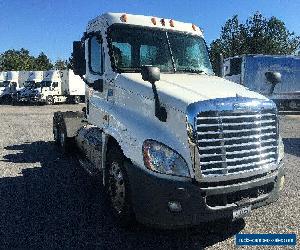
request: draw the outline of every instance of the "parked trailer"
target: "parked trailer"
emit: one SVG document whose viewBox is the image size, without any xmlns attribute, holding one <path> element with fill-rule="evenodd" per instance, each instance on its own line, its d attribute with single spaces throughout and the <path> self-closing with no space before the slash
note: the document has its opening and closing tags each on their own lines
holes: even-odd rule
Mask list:
<svg viewBox="0 0 300 250">
<path fill-rule="evenodd" d="M 244 56 L 239 56 L 228 58 L 224 60 L 224 74 L 225 78 L 245 86 L 268 97 L 270 87 L 266 83 L 266 72 L 279 72 L 281 75 L 281 83 L 276 85 L 273 94 L 268 98 L 274 100 L 277 105 L 285 109 L 300 110 L 300 56 L 285 56 L 263 55 L 242 55 Z"/>
<path fill-rule="evenodd" d="M 1 100 L 3 95 L 4 96 L 7 90 L 8 87 L 9 89 L 9 83 L 6 81 L 7 77 L 7 72 L 3 71 L 1 72 L 0 73 L 0 98 Z"/>
<path fill-rule="evenodd" d="M 85 84 L 83 80 L 78 76 L 74 75 L 73 70 L 52 70 L 44 72 L 44 77 L 41 83 L 41 87 L 39 92 L 36 92 L 36 96 L 34 97 L 34 101 L 42 102 L 50 105 L 56 103 L 68 102 L 73 103 L 78 103 L 84 100 L 85 90 Z"/>
<path fill-rule="evenodd" d="M 273 101 L 240 85 L 218 77 L 213 74 L 202 32 L 197 26 L 168 19 L 118 13 L 107 13 L 90 21 L 81 41 L 73 42 L 74 72 L 84 78 L 87 84 L 86 97 L 86 112 L 55 112 L 53 119 L 53 132 L 55 141 L 65 153 L 75 151 L 81 165 L 87 172 L 100 178 L 107 191 L 113 214 L 129 223 L 135 218 L 142 223 L 171 228 L 178 226 L 198 225 L 206 221 L 212 222 L 218 219 L 234 220 L 246 216 L 254 209 L 268 204 L 278 199 L 280 190 L 284 187 L 283 144 L 279 136 L 277 110 Z"/>
</svg>

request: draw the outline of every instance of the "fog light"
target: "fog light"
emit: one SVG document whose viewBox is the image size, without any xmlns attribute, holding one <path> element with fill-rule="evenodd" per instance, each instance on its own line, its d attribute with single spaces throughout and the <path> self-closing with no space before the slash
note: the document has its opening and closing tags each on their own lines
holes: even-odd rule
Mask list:
<svg viewBox="0 0 300 250">
<path fill-rule="evenodd" d="M 283 188 L 285 183 L 285 176 L 283 176 L 280 178 L 279 185 L 279 190 L 280 192 Z"/>
<path fill-rule="evenodd" d="M 181 212 L 182 210 L 182 208 L 180 202 L 174 201 L 169 201 L 168 204 L 169 210 L 172 212 Z"/>
</svg>

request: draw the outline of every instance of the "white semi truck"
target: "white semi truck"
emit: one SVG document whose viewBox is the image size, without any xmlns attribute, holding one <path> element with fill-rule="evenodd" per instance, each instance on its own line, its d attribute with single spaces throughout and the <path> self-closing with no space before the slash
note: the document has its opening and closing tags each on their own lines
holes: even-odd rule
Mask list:
<svg viewBox="0 0 300 250">
<path fill-rule="evenodd" d="M 5 75 L 5 78 L 1 85 L 2 86 L 0 89 L 0 96 L 1 102 L 8 103 L 10 103 L 12 99 L 12 95 L 21 88 L 19 81 L 19 71 L 7 71 Z"/>
<path fill-rule="evenodd" d="M 81 166 L 90 173 L 101 179 L 109 197 L 113 213 L 120 219 L 130 222 L 133 218 L 143 223 L 164 227 L 195 225 L 224 218 L 232 220 L 248 215 L 251 210 L 268 204 L 278 199 L 280 190 L 284 187 L 283 144 L 279 135 L 277 110 L 274 102 L 238 84 L 215 76 L 212 70 L 202 32 L 196 25 L 170 19 L 118 13 L 107 13 L 90 21 L 81 41 L 73 42 L 74 72 L 84 78 L 86 83 L 86 109 L 82 112 L 55 112 L 53 119 L 53 132 L 55 141 L 63 151 L 76 152 Z M 273 84 L 277 82 L 275 73 Z"/>
<path fill-rule="evenodd" d="M 78 76 L 74 74 L 72 70 L 52 70 L 44 72 L 44 77 L 41 83 L 41 87 L 39 92 L 36 92 L 35 101 L 43 102 L 50 105 L 56 103 L 69 102 L 74 103 L 78 103 L 84 101 L 85 89 L 85 84 L 83 80 Z"/>
<path fill-rule="evenodd" d="M 5 96 L 6 93 L 8 88 L 9 88 L 9 85 L 7 81 L 6 82 L 7 77 L 7 73 L 6 71 L 2 71 L 1 73 L 0 71 L 0 101 L 4 95 Z"/>
<path fill-rule="evenodd" d="M 24 86 L 21 90 L 17 92 L 17 101 L 20 102 L 30 102 L 31 100 L 32 99 L 40 93 L 40 90 L 41 82 L 43 79 L 43 71 L 26 71 L 28 72 L 23 72 L 24 74 L 25 79 Z M 27 76 L 27 80 L 26 78 Z"/>
</svg>

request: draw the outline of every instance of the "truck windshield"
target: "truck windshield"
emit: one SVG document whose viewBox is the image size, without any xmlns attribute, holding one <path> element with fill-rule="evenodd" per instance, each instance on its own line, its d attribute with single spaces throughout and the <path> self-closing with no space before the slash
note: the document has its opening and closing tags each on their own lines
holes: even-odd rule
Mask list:
<svg viewBox="0 0 300 250">
<path fill-rule="evenodd" d="M 165 72 L 180 73 L 184 72 L 213 74 L 212 68 L 210 63 L 206 45 L 202 37 L 181 32 L 160 30 L 133 26 L 115 25 L 110 28 L 109 35 L 109 41 L 111 52 L 112 50 L 111 57 L 114 67 L 121 72 L 139 72 L 142 65 L 152 65 L 160 68 L 161 72 Z"/>
<path fill-rule="evenodd" d="M 24 85 L 25 88 L 30 88 L 31 89 L 41 87 L 41 83 L 40 82 L 30 81 L 26 81 Z"/>
<path fill-rule="evenodd" d="M 42 87 L 51 87 L 51 81 L 42 81 L 41 84 Z"/>
</svg>

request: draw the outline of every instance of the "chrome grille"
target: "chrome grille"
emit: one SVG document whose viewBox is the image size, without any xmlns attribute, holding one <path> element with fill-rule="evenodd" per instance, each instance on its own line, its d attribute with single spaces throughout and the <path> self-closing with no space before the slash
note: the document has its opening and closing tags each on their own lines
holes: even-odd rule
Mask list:
<svg viewBox="0 0 300 250">
<path fill-rule="evenodd" d="M 265 109 L 257 111 L 225 110 L 227 111 L 206 111 L 198 113 L 196 120 L 196 135 L 200 158 L 200 164 L 202 175 L 221 175 L 257 169 L 276 162 L 277 156 L 277 118 L 275 109 Z"/>
</svg>

